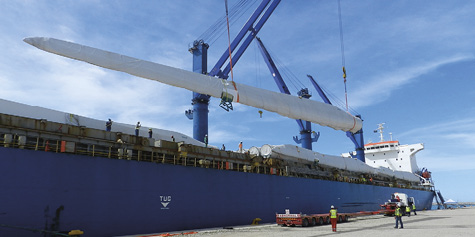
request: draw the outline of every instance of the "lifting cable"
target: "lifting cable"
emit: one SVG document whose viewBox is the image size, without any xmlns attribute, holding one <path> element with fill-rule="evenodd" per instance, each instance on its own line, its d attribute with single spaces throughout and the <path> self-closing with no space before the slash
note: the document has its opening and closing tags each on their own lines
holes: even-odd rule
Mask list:
<svg viewBox="0 0 475 237">
<path fill-rule="evenodd" d="M 254 59 L 256 67 L 255 76 L 255 82 L 256 88 L 262 88 L 261 79 L 260 81 L 261 70 L 261 66 L 260 53 L 259 45 L 258 45 L 257 41 L 253 40 L 254 47 Z M 263 111 L 261 110 L 263 109 L 258 109 L 258 112 L 261 119 L 262 117 Z"/>
<path fill-rule="evenodd" d="M 348 102 L 347 95 L 346 76 L 345 62 L 344 47 L 343 33 L 342 24 L 341 11 L 340 0 L 338 0 L 338 12 L 339 20 L 340 38 L 341 47 L 342 61 L 342 65 L 344 84 L 345 90 L 345 94 L 346 110 L 348 113 Z"/>
<path fill-rule="evenodd" d="M 230 29 L 229 25 L 228 8 L 228 2 L 229 1 L 225 0 L 226 18 L 227 25 L 228 41 L 228 45 L 229 55 L 230 65 L 231 81 L 237 93 L 237 98 L 236 102 L 239 102 L 239 93 L 237 92 L 237 88 L 235 83 L 233 80 L 233 70 L 232 55 L 230 41 Z"/>
<path fill-rule="evenodd" d="M 224 15 L 218 18 L 210 27 L 199 36 L 196 40 L 202 40 L 212 46 L 216 40 L 220 37 L 225 34 L 226 16 Z M 233 26 L 232 25 L 242 18 L 245 13 L 249 11 L 249 9 L 256 5 L 256 1 L 246 0 L 239 0 L 237 3 L 229 8 L 229 25 Z"/>
</svg>

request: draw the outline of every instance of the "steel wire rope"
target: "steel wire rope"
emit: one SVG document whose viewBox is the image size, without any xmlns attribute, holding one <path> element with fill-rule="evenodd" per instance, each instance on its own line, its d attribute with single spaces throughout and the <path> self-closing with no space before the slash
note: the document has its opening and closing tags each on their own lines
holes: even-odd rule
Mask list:
<svg viewBox="0 0 475 237">
<path fill-rule="evenodd" d="M 285 64 L 282 64 L 283 74 L 286 76 L 293 86 L 296 91 L 299 91 L 304 88 L 307 88 L 307 86 L 300 80 L 298 76 L 295 75 L 293 71 L 288 68 Z"/>
<path fill-rule="evenodd" d="M 209 45 L 214 44 L 222 35 L 226 33 L 226 27 L 227 23 L 226 16 L 225 14 L 217 19 L 215 23 L 211 25 L 208 29 L 199 36 L 198 39 L 202 39 Z M 241 0 L 230 8 L 228 13 L 229 23 L 232 27 L 252 6 L 255 5 L 255 1 L 246 0 Z"/>
<path fill-rule="evenodd" d="M 242 4 L 238 4 L 240 3 L 246 3 L 246 1 L 242 1 L 237 4 L 233 6 L 229 12 L 228 11 L 228 16 L 224 16 L 224 20 L 221 20 L 222 23 L 216 27 L 211 35 L 210 39 L 208 40 L 210 45 L 214 44 L 226 31 L 226 27 L 229 23 L 229 25 L 233 26 L 238 19 L 243 15 L 245 11 L 243 10 L 245 9 Z M 238 13 L 237 17 L 234 16 Z"/>
<path fill-rule="evenodd" d="M 206 41 L 210 41 L 210 39 L 214 38 L 216 34 L 217 31 L 221 29 L 224 32 L 225 27 L 226 23 L 226 15 L 223 15 L 216 20 L 214 24 L 213 24 L 205 31 L 198 37 L 198 39 L 202 39 Z M 235 11 L 239 11 L 235 9 L 240 9 L 240 7 L 245 0 L 241 0 L 232 7 L 230 11 L 232 16 L 233 15 Z"/>
<path fill-rule="evenodd" d="M 254 41 L 253 39 L 254 48 L 254 52 L 255 68 L 255 82 L 256 88 L 262 88 L 262 84 L 261 73 L 262 75 L 261 69 L 261 65 L 262 61 L 259 59 L 263 57 L 262 56 L 260 52 L 259 46 L 255 39 Z M 263 110 L 259 108 L 256 108 L 259 114 L 261 119 L 262 117 Z"/>
<path fill-rule="evenodd" d="M 342 109 L 346 108 L 345 107 L 345 102 L 329 90 L 320 84 L 319 84 L 323 92 L 329 97 L 332 104 Z M 349 105 L 349 109 L 352 114 L 359 114 L 355 109 L 350 106 Z"/>
<path fill-rule="evenodd" d="M 342 59 L 342 66 L 344 82 L 345 96 L 346 106 L 346 110 L 348 113 L 348 101 L 346 79 L 345 59 L 344 50 L 343 30 L 342 25 L 341 11 L 341 7 L 340 0 L 338 0 L 338 10 L 339 24 L 340 36 L 340 40 Z"/>
<path fill-rule="evenodd" d="M 230 69 L 231 77 L 231 81 L 237 93 L 237 97 L 236 102 L 239 103 L 240 99 L 238 89 L 237 91 L 237 87 L 233 79 L 233 67 L 232 56 L 231 47 L 230 34 L 230 30 L 228 14 L 228 1 L 226 0 L 225 1 L 226 20 L 227 24 L 228 40 L 229 58 Z"/>
<path fill-rule="evenodd" d="M 298 91 L 303 88 L 308 88 L 293 72 L 293 71 L 288 68 L 282 61 L 279 57 L 274 56 L 274 54 L 271 49 L 270 50 L 267 46 L 267 49 L 277 66 L 283 78 L 286 78 L 296 91 Z M 343 110 L 345 110 L 346 106 L 346 103 L 340 99 L 340 98 L 320 84 L 319 84 L 322 89 L 326 95 L 330 97 L 333 104 Z M 358 113 L 354 109 L 348 106 L 348 109 L 353 113 Z"/>
<path fill-rule="evenodd" d="M 254 40 L 253 39 L 254 49 L 254 59 L 256 67 L 255 68 L 255 83 L 257 88 L 262 88 L 261 80 L 259 79 L 261 74 L 261 60 L 258 59 L 262 57 L 261 56 L 260 51 L 258 43 Z"/>
<path fill-rule="evenodd" d="M 232 15 L 230 17 L 230 26 L 234 26 L 239 19 L 247 12 L 249 8 L 253 6 L 253 2 L 249 3 L 247 1 L 243 4 L 247 4 L 248 5 L 243 5 L 243 7 L 238 7 L 239 11 L 237 11 Z M 223 33 L 219 34 L 217 34 L 215 40 L 210 43 L 214 43 L 225 31 L 225 27 L 223 30 Z"/>
<path fill-rule="evenodd" d="M 273 60 L 281 75 L 283 79 L 285 78 L 293 87 L 296 91 L 300 91 L 300 89 L 305 88 L 305 86 L 291 70 L 281 61 L 279 57 L 275 56 L 275 55 L 272 50 L 267 47 L 266 48 L 269 54 Z"/>
</svg>

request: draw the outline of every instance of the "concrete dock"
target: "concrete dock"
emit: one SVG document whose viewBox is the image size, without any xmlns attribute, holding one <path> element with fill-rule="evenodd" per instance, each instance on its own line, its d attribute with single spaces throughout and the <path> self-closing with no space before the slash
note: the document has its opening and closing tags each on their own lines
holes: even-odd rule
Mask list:
<svg viewBox="0 0 475 237">
<path fill-rule="evenodd" d="M 475 236 L 475 207 L 468 208 L 448 209 L 443 210 L 419 211 L 416 216 L 412 215 L 409 217 L 403 216 L 404 229 L 394 229 L 395 223 L 394 217 L 389 217 L 380 215 L 352 218 L 349 222 L 338 224 L 336 233 L 331 231 L 331 225 L 327 225 L 308 227 L 282 227 L 275 224 L 263 224 L 255 226 L 241 226 L 229 228 L 221 228 L 185 231 L 181 232 L 170 232 L 169 235 L 195 237 L 196 236 L 242 237 L 251 236 L 277 237 L 282 236 L 327 236 L 331 235 L 346 236 L 382 236 L 386 237 L 395 236 L 400 237 L 405 236 Z M 166 236 L 162 234 L 151 234 L 147 235 L 135 235 L 148 237 L 157 236 Z M 181 233 L 197 232 L 192 234 L 181 234 Z"/>
</svg>

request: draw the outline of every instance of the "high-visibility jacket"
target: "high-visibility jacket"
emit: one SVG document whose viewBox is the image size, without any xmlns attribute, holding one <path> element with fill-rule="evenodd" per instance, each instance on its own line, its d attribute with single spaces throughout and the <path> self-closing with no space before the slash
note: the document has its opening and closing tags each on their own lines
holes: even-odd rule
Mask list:
<svg viewBox="0 0 475 237">
<path fill-rule="evenodd" d="M 397 209 L 395 211 L 395 216 L 402 216 L 402 214 L 400 208 L 401 207 L 397 207 Z"/>
<path fill-rule="evenodd" d="M 411 208 L 408 206 L 406 206 L 406 212 L 411 212 Z"/>
<path fill-rule="evenodd" d="M 412 206 L 413 211 L 414 210 L 416 210 L 416 207 L 414 203 Z"/>
<path fill-rule="evenodd" d="M 330 218 L 337 218 L 337 210 L 335 209 L 331 209 L 330 212 Z"/>
</svg>

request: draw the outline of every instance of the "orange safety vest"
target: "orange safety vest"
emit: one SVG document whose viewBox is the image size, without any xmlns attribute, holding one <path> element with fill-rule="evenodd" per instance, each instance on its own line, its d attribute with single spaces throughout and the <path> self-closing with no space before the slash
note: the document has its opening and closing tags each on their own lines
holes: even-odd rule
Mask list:
<svg viewBox="0 0 475 237">
<path fill-rule="evenodd" d="M 337 210 L 335 209 L 331 209 L 330 212 L 330 218 L 337 218 Z"/>
</svg>

